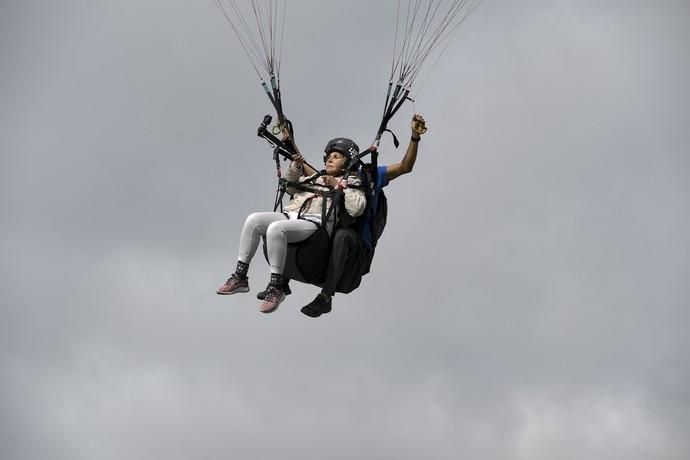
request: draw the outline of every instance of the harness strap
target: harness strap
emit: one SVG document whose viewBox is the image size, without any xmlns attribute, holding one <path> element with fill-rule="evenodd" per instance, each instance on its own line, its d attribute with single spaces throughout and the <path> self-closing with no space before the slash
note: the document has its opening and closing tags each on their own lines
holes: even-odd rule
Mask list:
<svg viewBox="0 0 690 460">
<path fill-rule="evenodd" d="M 317 195 L 315 194 L 304 201 L 300 207 L 297 214 L 297 218 L 300 219 L 308 220 L 321 228 L 328 225 L 328 223 L 336 208 L 339 208 L 338 194 L 343 192 L 335 190 L 321 193 L 320 195 L 322 199 L 321 210 L 321 224 L 303 217 L 303 213 L 309 206 L 311 202 Z M 333 229 L 335 229 L 337 223 L 334 219 Z M 328 199 L 331 198 L 331 203 L 328 207 Z"/>
<path fill-rule="evenodd" d="M 372 171 L 371 172 L 372 180 L 370 184 L 370 188 L 369 193 L 372 197 L 375 192 L 378 181 L 378 152 L 379 151 L 375 150 L 371 152 L 371 167 Z"/>
<path fill-rule="evenodd" d="M 286 185 L 287 181 L 283 178 L 279 178 L 275 198 L 273 211 L 276 212 L 279 208 L 281 213 L 283 212 L 283 198 L 286 192 Z"/>
</svg>

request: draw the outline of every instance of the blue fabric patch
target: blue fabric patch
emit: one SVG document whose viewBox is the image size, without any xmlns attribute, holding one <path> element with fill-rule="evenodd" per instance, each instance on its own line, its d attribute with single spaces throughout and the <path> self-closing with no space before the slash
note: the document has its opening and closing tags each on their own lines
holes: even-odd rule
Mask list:
<svg viewBox="0 0 690 460">
<path fill-rule="evenodd" d="M 362 240 L 368 248 L 372 248 L 372 223 L 378 204 L 378 199 L 380 191 L 389 184 L 389 179 L 387 175 L 387 166 L 379 166 L 377 170 L 377 179 L 373 196 L 367 196 L 367 203 L 363 219 L 360 236 Z"/>
</svg>

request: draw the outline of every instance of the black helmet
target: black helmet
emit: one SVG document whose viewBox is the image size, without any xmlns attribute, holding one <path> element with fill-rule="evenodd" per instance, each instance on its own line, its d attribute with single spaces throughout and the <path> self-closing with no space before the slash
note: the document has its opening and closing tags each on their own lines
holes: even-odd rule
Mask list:
<svg viewBox="0 0 690 460">
<path fill-rule="evenodd" d="M 359 148 L 355 142 L 350 139 L 344 138 L 336 138 L 329 141 L 325 147 L 324 151 L 327 155 L 332 152 L 336 151 L 346 156 L 348 160 L 352 160 L 354 156 L 359 153 Z"/>
</svg>

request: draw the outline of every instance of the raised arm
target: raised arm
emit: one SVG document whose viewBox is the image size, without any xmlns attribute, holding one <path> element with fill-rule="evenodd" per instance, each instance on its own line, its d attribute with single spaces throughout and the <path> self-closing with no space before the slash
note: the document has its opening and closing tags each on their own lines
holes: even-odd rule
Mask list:
<svg viewBox="0 0 690 460">
<path fill-rule="evenodd" d="M 386 173 L 389 181 L 412 171 L 417 158 L 418 146 L 421 137 L 427 130 L 426 124 L 424 119 L 421 115 L 415 114 L 412 119 L 411 126 L 411 138 L 404 156 L 400 162 L 394 164 L 388 165 Z"/>
</svg>

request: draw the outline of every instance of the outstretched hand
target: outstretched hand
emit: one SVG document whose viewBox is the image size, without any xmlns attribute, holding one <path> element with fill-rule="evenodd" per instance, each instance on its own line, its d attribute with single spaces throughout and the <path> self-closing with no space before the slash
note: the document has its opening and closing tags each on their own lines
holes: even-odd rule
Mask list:
<svg viewBox="0 0 690 460">
<path fill-rule="evenodd" d="M 303 165 L 305 160 L 301 153 L 294 153 L 291 158 L 294 163 L 299 167 L 301 168 Z"/>
<path fill-rule="evenodd" d="M 420 114 L 415 114 L 412 119 L 411 123 L 412 137 L 420 137 L 427 132 L 428 128 L 425 120 Z"/>
<path fill-rule="evenodd" d="M 302 155 L 294 144 L 293 141 L 293 145 L 297 151 L 291 157 L 292 161 L 300 168 L 303 166 L 305 161 Z M 286 142 L 292 142 L 292 140 L 289 132 L 287 129 L 283 129 L 282 132 L 281 141 L 285 143 Z"/>
</svg>

